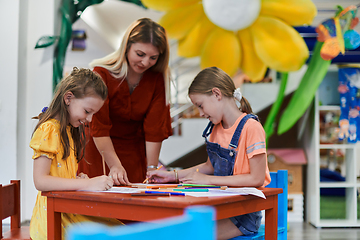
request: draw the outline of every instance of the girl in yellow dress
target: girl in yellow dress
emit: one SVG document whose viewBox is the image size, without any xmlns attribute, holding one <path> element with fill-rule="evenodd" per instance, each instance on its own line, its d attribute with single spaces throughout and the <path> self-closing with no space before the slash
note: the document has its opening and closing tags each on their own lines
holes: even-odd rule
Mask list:
<svg viewBox="0 0 360 240">
<path fill-rule="evenodd" d="M 30 146 L 34 151 L 33 160 L 34 158 L 33 176 L 35 187 L 39 191 L 37 197 L 30 224 L 30 235 L 33 240 L 43 239 L 47 239 L 47 201 L 46 197 L 41 196 L 41 191 L 72 190 L 107 190 L 113 186 L 113 179 L 105 175 L 89 179 L 86 174 L 80 174 L 76 176 L 78 164 L 84 153 L 85 140 L 84 124 L 91 122 L 93 116 L 102 106 L 107 96 L 107 87 L 99 75 L 88 69 L 82 69 L 74 68 L 71 74 L 60 82 L 51 104 L 48 108 L 44 108 L 42 113 L 37 118 L 39 121 L 35 128 L 30 144 Z M 115 219 L 110 219 L 71 214 L 62 213 L 62 237 L 66 238 L 67 228 L 73 224 L 81 224 L 81 222 L 95 221 L 109 225 L 121 225 L 122 223 Z"/>
</svg>

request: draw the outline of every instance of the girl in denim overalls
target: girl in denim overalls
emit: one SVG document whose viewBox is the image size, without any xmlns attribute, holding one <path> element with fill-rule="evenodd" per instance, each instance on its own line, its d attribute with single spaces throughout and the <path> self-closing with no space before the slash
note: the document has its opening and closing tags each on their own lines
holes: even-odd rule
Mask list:
<svg viewBox="0 0 360 240">
<path fill-rule="evenodd" d="M 214 67 L 203 69 L 195 78 L 189 88 L 188 94 L 193 104 L 198 107 L 201 116 L 209 119 L 210 121 L 203 134 L 206 143 L 207 151 L 209 157 L 206 162 L 190 168 L 177 171 L 153 171 L 149 173 L 150 182 L 178 182 L 200 184 L 210 184 L 223 186 L 244 187 L 265 187 L 270 181 L 270 177 L 267 162 L 265 140 L 265 133 L 256 116 L 252 114 L 252 110 L 247 100 L 241 96 L 240 89 L 236 89 L 232 79 L 221 69 Z M 261 212 L 257 212 L 217 221 L 217 229 L 218 239 L 226 239 L 242 235 L 249 235 L 257 232 L 261 221 Z M 237 103 L 240 103 L 240 109 L 238 108 Z"/>
</svg>

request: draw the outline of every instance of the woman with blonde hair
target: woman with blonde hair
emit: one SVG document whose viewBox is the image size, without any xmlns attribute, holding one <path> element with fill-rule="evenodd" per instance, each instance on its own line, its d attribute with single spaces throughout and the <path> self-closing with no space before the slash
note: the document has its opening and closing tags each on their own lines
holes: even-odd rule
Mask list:
<svg viewBox="0 0 360 240">
<path fill-rule="evenodd" d="M 98 176 L 103 174 L 103 159 L 107 164 L 107 174 L 114 179 L 116 185 L 125 185 L 131 182 L 142 182 L 146 177 L 147 171 L 156 169 L 162 142 L 172 134 L 170 113 L 168 104 L 169 74 L 168 62 L 169 58 L 169 46 L 165 30 L 162 26 L 147 18 L 142 18 L 131 24 L 125 34 L 119 49 L 113 53 L 103 58 L 95 60 L 89 64 L 95 72 L 99 73 L 107 85 L 109 93 L 102 108 L 95 114 L 88 131 L 91 136 L 85 151 L 85 160 L 79 165 L 79 172 L 84 172 L 90 177 Z"/>
</svg>

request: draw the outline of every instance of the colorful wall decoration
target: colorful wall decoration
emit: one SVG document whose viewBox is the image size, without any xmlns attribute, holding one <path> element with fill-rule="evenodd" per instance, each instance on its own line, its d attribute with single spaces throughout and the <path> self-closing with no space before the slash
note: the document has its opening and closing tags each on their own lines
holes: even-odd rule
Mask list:
<svg viewBox="0 0 360 240">
<path fill-rule="evenodd" d="M 149 8 L 165 12 L 159 23 L 165 27 L 170 38 L 178 39 L 178 56 L 189 57 L 201 56 L 201 68 L 217 66 L 232 76 L 240 69 L 254 82 L 260 81 L 264 77 L 267 67 L 281 72 L 296 71 L 305 63 L 309 56 L 308 49 L 303 39 L 293 26 L 311 24 L 317 13 L 315 5 L 309 0 L 226 0 L 222 1 L 214 0 L 142 0 L 143 4 Z"/>
</svg>

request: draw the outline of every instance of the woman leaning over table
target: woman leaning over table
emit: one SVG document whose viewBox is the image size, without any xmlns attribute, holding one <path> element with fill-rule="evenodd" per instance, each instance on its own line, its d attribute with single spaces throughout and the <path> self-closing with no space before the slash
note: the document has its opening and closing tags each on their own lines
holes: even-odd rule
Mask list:
<svg viewBox="0 0 360 240">
<path fill-rule="evenodd" d="M 104 159 L 108 168 L 106 174 L 113 178 L 116 185 L 142 182 L 146 177 L 147 171 L 156 169 L 162 142 L 172 134 L 170 114 L 167 96 L 169 85 L 168 67 L 169 55 L 169 46 L 164 27 L 147 18 L 142 18 L 131 24 L 126 32 L 119 49 L 106 57 L 92 61 L 89 66 L 94 67 L 94 71 L 100 74 L 108 87 L 109 92 L 108 97 L 99 112 L 95 114 L 89 130 L 91 137 L 86 147 L 85 158 L 79 165 L 79 172 L 84 172 L 90 177 L 98 176 L 103 174 L 102 157 Z"/>
</svg>

